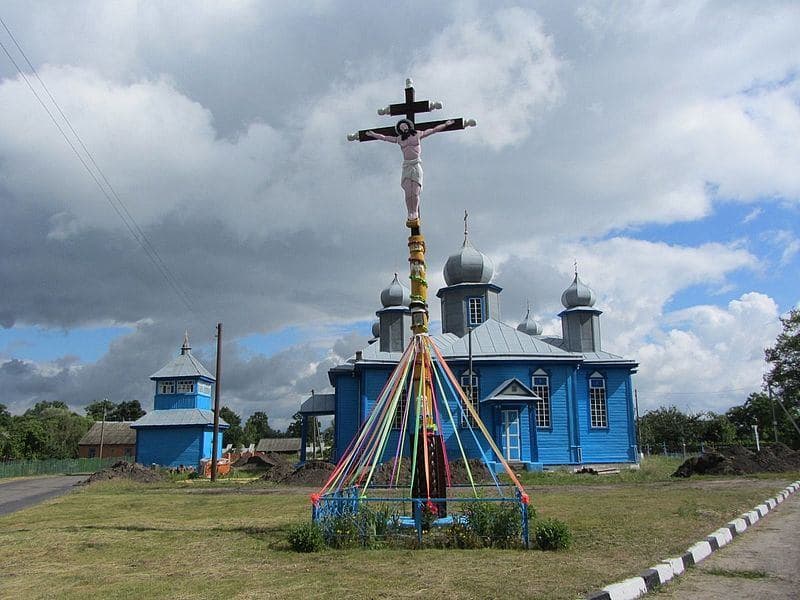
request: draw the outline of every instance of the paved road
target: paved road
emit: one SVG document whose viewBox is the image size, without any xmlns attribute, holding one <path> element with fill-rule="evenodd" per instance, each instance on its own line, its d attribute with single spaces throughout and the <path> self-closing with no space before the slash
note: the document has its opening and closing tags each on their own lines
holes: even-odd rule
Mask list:
<svg viewBox="0 0 800 600">
<path fill-rule="evenodd" d="M 774 599 L 797 600 L 800 596 L 800 494 L 794 494 L 742 535 L 663 588 L 654 598 L 720 600 L 734 598 Z"/>
<path fill-rule="evenodd" d="M 41 477 L 21 479 L 7 482 L 0 481 L 0 515 L 4 515 L 39 503 L 43 501 L 63 494 L 69 491 L 74 484 L 86 478 L 86 476 L 70 476 Z"/>
</svg>

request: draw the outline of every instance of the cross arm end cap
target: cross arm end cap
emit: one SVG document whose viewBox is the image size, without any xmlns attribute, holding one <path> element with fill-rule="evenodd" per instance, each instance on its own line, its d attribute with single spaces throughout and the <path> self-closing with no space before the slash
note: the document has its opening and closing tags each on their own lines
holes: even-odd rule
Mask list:
<svg viewBox="0 0 800 600">
<path fill-rule="evenodd" d="M 353 133 L 347 134 L 347 140 L 350 141 L 358 141 L 359 139 L 359 134 L 360 133 L 357 132 Z"/>
<path fill-rule="evenodd" d="M 473 127 L 477 126 L 477 122 L 475 119 L 469 118 L 471 119 L 465 119 L 464 122 L 464 126 L 467 127 Z"/>
</svg>

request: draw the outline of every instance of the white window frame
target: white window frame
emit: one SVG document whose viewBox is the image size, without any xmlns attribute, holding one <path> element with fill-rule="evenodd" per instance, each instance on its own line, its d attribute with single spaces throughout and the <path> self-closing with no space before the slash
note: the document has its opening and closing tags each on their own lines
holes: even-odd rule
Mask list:
<svg viewBox="0 0 800 600">
<path fill-rule="evenodd" d="M 159 381 L 158 386 L 159 394 L 166 395 L 170 395 L 175 393 L 175 380 L 166 380 L 164 381 Z"/>
<path fill-rule="evenodd" d="M 185 379 L 183 380 L 178 380 L 176 388 L 178 394 L 191 394 L 195 393 L 195 380 Z"/>
<path fill-rule="evenodd" d="M 467 321 L 470 326 L 477 326 L 483 323 L 486 319 L 484 301 L 483 297 L 477 296 L 479 297 L 467 297 Z"/>
<path fill-rule="evenodd" d="M 198 382 L 197 385 L 198 394 L 210 396 L 212 395 L 212 388 L 211 384 L 204 382 Z"/>
<path fill-rule="evenodd" d="M 543 369 L 539 369 L 532 374 L 531 381 L 531 390 L 539 397 L 536 401 L 536 428 L 552 428 L 549 376 Z"/>
<path fill-rule="evenodd" d="M 478 412 L 479 408 L 479 395 L 480 377 L 473 371 L 466 371 L 461 374 L 460 380 L 460 384 L 465 396 L 470 400 L 475 411 Z M 473 415 L 469 412 L 462 399 L 459 394 L 459 406 L 461 410 L 460 425 L 462 428 L 477 427 L 477 422 Z M 472 385 L 472 393 L 470 396 L 470 376 Z"/>
<path fill-rule="evenodd" d="M 588 378 L 589 391 L 590 427 L 595 429 L 604 428 L 608 428 L 608 413 L 605 378 L 602 374 L 595 372 Z"/>
</svg>

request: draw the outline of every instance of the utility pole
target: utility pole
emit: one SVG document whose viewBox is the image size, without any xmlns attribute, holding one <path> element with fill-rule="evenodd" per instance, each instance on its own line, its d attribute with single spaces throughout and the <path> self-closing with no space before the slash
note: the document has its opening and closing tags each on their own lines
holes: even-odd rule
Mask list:
<svg viewBox="0 0 800 600">
<path fill-rule="evenodd" d="M 757 451 L 760 452 L 760 442 L 758 434 L 758 426 L 759 425 L 755 424 L 752 426 L 754 433 L 754 435 L 756 446 Z"/>
<path fill-rule="evenodd" d="M 108 398 L 103 399 L 105 402 L 103 408 L 103 414 L 101 424 L 100 441 L 99 454 L 99 458 L 102 462 L 103 455 L 104 437 L 104 425 L 106 418 L 106 414 L 107 408 L 106 403 L 108 402 Z"/>
<path fill-rule="evenodd" d="M 637 449 L 638 453 L 642 454 L 641 440 L 640 431 L 640 419 L 639 412 L 638 393 L 638 389 L 634 388 L 635 412 L 636 438 Z"/>
<path fill-rule="evenodd" d="M 214 403 L 214 416 L 212 442 L 211 482 L 215 482 L 217 478 L 218 456 L 219 422 L 221 383 L 221 362 L 222 340 L 222 324 L 218 322 L 216 336 L 217 340 L 216 357 L 216 369 Z"/>
<path fill-rule="evenodd" d="M 473 392 L 473 364 L 472 335 L 473 328 L 471 325 L 468 329 L 468 351 L 469 393 L 469 399 L 472 404 L 474 397 Z"/>
<path fill-rule="evenodd" d="M 771 385 L 768 385 L 768 394 L 771 406 L 772 416 L 772 422 L 773 426 L 774 438 L 775 443 L 778 443 L 778 435 L 777 422 L 775 410 L 774 399 L 772 394 Z"/>
</svg>

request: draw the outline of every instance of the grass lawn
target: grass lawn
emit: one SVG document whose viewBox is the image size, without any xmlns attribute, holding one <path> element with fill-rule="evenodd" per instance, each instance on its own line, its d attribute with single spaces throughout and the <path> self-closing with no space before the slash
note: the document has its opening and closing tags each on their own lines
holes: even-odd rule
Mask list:
<svg viewBox="0 0 800 600">
<path fill-rule="evenodd" d="M 310 517 L 309 489 L 249 484 L 190 482 L 149 485 L 113 482 L 92 485 L 33 508 L 0 518 L 0 598 L 158 598 L 384 598 L 409 597 L 490 598 L 575 598 L 608 583 L 633 575 L 664 557 L 681 553 L 691 543 L 780 490 L 799 474 L 760 478 L 671 480 L 666 476 L 677 463 L 661 460 L 650 460 L 641 471 L 600 477 L 563 474 L 526 474 L 526 485 L 539 516 L 555 516 L 567 522 L 576 537 L 572 548 L 565 552 L 478 550 L 351 550 L 302 555 L 286 549 L 285 534 L 290 525 Z"/>
</svg>

